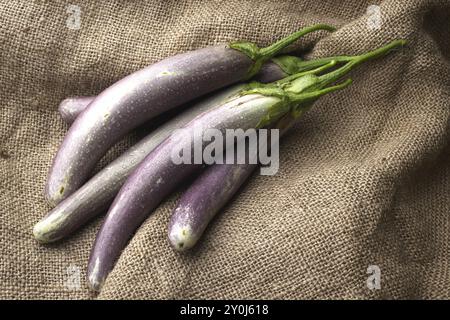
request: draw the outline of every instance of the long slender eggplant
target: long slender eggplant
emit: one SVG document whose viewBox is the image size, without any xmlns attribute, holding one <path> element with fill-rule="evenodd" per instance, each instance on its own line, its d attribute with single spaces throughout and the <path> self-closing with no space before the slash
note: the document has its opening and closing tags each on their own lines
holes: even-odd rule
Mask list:
<svg viewBox="0 0 450 320">
<path fill-rule="evenodd" d="M 313 71 L 289 77 L 274 84 L 255 86 L 247 91 L 242 92 L 240 96 L 200 115 L 186 125 L 182 134 L 171 135 L 146 157 L 129 177 L 120 190 L 109 210 L 105 220 L 98 233 L 90 257 L 88 267 L 88 280 L 90 287 L 94 290 L 99 290 L 116 262 L 125 246 L 136 230 L 147 217 L 159 204 L 164 198 L 189 176 L 199 168 L 199 164 L 179 163 L 174 162 L 173 153 L 177 154 L 179 150 L 190 150 L 191 154 L 196 152 L 194 146 L 199 145 L 204 148 L 203 134 L 206 129 L 215 129 L 224 133 L 226 129 L 238 129 L 261 128 L 271 124 L 290 113 L 295 118 L 311 106 L 322 95 L 347 87 L 351 82 L 351 78 L 335 86 L 329 86 L 345 75 L 362 62 L 384 55 L 390 50 L 405 43 L 399 40 L 367 54 L 359 56 L 337 69 L 319 76 Z M 317 73 L 323 72 L 325 67 L 316 69 Z M 329 67 L 334 65 L 330 62 Z"/>
<path fill-rule="evenodd" d="M 299 58 L 294 56 L 282 56 L 273 58 L 262 66 L 260 72 L 251 80 L 264 83 L 272 82 L 290 75 L 300 72 L 300 71 L 314 68 L 317 65 L 311 65 L 311 62 L 306 62 Z M 87 107 L 95 98 L 95 96 L 75 96 L 64 99 L 58 106 L 58 110 L 63 120 L 68 124 L 72 124 L 75 120 Z"/>
<path fill-rule="evenodd" d="M 134 128 L 158 115 L 203 95 L 218 89 L 249 78 L 256 74 L 264 63 L 302 36 L 315 30 L 334 30 L 334 28 L 324 25 L 316 25 L 298 31 L 266 48 L 261 49 L 252 43 L 240 42 L 197 50 L 170 57 L 134 73 L 115 83 L 97 96 L 71 126 L 54 159 L 47 181 L 45 195 L 50 204 L 55 205 L 79 188 L 86 180 L 96 164 L 109 148 Z"/>
<path fill-rule="evenodd" d="M 210 166 L 202 172 L 182 195 L 172 213 L 168 227 L 168 236 L 170 244 L 178 251 L 184 251 L 193 247 L 198 241 L 211 220 L 219 211 L 233 196 L 258 166 L 255 162 L 240 164 L 236 163 L 230 164 L 215 164 Z M 295 120 L 290 114 L 279 120 L 273 127 L 280 130 L 280 137 L 291 127 Z M 265 141 L 259 141 L 258 145 L 260 148 L 262 143 L 269 145 L 270 138 Z M 250 148 L 247 148 L 247 153 L 250 154 Z M 269 149 L 265 146 L 265 150 Z"/>
<path fill-rule="evenodd" d="M 168 236 L 170 244 L 178 251 L 184 251 L 193 247 L 198 241 L 209 223 L 219 211 L 231 198 L 257 167 L 257 164 L 216 164 L 207 168 L 193 183 L 183 194 L 172 213 L 168 228 Z"/>
<path fill-rule="evenodd" d="M 214 93 L 191 106 L 187 110 L 156 129 L 94 176 L 75 192 L 61 202 L 34 226 L 33 232 L 36 239 L 43 243 L 53 242 L 66 237 L 70 235 L 90 220 L 106 210 L 129 174 L 145 157 L 152 150 L 175 130 L 180 128 L 198 115 L 218 105 L 230 96 L 236 94 L 247 86 L 246 84 L 238 84 Z M 276 81 L 290 75 L 285 72 L 299 72 L 311 70 L 311 61 L 304 61 L 298 58 L 286 56 L 278 59 L 276 63 L 267 63 L 268 67 L 263 67 L 254 79 L 264 83 Z M 82 111 L 81 105 L 90 99 L 87 97 L 75 98 L 64 99 L 64 109 Z M 292 67 L 292 59 L 297 63 Z M 72 108 L 71 103 L 76 106 Z M 74 111 L 71 115 L 76 115 Z M 288 64 L 285 59 L 290 61 Z"/>
</svg>

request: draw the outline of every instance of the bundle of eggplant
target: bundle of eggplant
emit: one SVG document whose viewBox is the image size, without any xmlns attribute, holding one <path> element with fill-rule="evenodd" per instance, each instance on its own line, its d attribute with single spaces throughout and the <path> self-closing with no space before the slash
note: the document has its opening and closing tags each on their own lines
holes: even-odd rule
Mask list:
<svg viewBox="0 0 450 320">
<path fill-rule="evenodd" d="M 169 243 L 178 251 L 184 251 L 194 246 L 215 214 L 225 205 L 258 165 L 254 163 L 224 164 L 174 163 L 171 158 L 172 150 L 191 141 L 192 137 L 174 137 L 173 132 L 181 128 L 212 128 L 218 130 L 276 128 L 282 134 L 288 130 L 299 116 L 309 109 L 320 96 L 348 87 L 352 79 L 334 83 L 361 63 L 384 55 L 393 49 L 406 44 L 403 40 L 394 41 L 380 48 L 358 56 L 336 56 L 307 61 L 294 56 L 280 55 L 283 50 L 304 35 L 317 30 L 334 31 L 333 27 L 321 24 L 302 29 L 265 48 L 260 48 L 250 42 L 235 42 L 228 45 L 209 47 L 173 56 L 136 72 L 115 83 L 95 97 L 75 97 L 64 100 L 58 108 L 66 123 L 72 123 L 54 159 L 48 178 L 45 193 L 48 200 L 54 207 L 33 229 L 34 236 L 40 243 L 49 243 L 68 237 L 93 218 L 106 211 L 107 215 L 97 235 L 88 264 L 88 281 L 91 288 L 98 291 L 133 234 L 148 216 L 178 186 L 194 175 L 199 175 L 181 197 L 173 211 L 168 228 Z M 96 164 L 114 144 L 134 129 L 159 115 L 184 105 L 213 91 L 161 125 L 91 178 L 90 176 Z M 193 141 L 199 143 L 205 148 L 205 141 Z"/>
</svg>

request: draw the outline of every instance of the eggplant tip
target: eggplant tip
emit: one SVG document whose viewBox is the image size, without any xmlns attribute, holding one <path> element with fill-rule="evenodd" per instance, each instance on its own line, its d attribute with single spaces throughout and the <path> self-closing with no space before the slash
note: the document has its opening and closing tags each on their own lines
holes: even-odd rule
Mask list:
<svg viewBox="0 0 450 320">
<path fill-rule="evenodd" d="M 42 220 L 38 222 L 38 223 L 34 225 L 33 230 L 33 235 L 36 240 L 41 243 L 47 243 L 51 242 L 50 238 L 48 236 L 47 223 L 43 220 Z"/>
<path fill-rule="evenodd" d="M 52 214 L 48 216 L 43 218 L 39 222 L 34 225 L 33 230 L 33 234 L 36 240 L 42 243 L 48 243 L 53 242 L 60 239 L 62 236 L 60 231 L 66 219 L 66 216 L 59 214 Z"/>
<path fill-rule="evenodd" d="M 195 245 L 196 241 L 195 240 L 192 236 L 192 232 L 189 227 L 176 225 L 177 226 L 174 226 L 169 234 L 169 241 L 173 248 L 178 251 L 185 251 L 191 248 Z"/>
<path fill-rule="evenodd" d="M 103 281 L 101 281 L 98 279 L 94 278 L 90 276 L 88 280 L 88 285 L 91 290 L 91 291 L 100 292 L 101 288 L 103 284 Z"/>
<path fill-rule="evenodd" d="M 93 267 L 92 271 L 89 272 L 88 277 L 88 285 L 91 290 L 97 292 L 99 292 L 104 283 L 105 277 L 101 276 L 100 276 L 99 272 L 100 262 L 99 258 L 97 258 Z"/>
</svg>

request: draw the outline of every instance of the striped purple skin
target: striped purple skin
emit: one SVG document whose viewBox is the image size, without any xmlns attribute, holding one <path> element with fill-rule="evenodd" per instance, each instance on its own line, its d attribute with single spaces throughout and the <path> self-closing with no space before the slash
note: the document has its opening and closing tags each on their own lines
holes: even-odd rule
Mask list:
<svg viewBox="0 0 450 320">
<path fill-rule="evenodd" d="M 172 150 L 180 150 L 181 146 L 188 148 L 194 146 L 197 140 L 204 147 L 209 143 L 196 139 L 192 139 L 190 134 L 181 134 L 170 136 L 145 158 L 130 176 L 122 187 L 110 208 L 102 226 L 97 235 L 88 264 L 88 280 L 92 289 L 99 290 L 129 240 L 137 229 L 148 216 L 159 204 L 167 196 L 188 177 L 200 169 L 201 165 L 179 164 L 174 164 L 171 157 Z M 218 129 L 224 133 L 226 129 L 240 129 L 256 128 L 271 107 L 280 102 L 280 98 L 263 96 L 258 94 L 241 96 L 207 112 L 203 113 L 186 125 L 185 129 L 193 130 L 200 127 L 204 130 L 210 128 Z"/>
<path fill-rule="evenodd" d="M 56 155 L 49 173 L 45 193 L 49 203 L 55 205 L 79 188 L 86 180 L 96 164 L 109 148 L 129 132 L 141 124 L 162 113 L 207 93 L 239 81 L 245 78 L 253 62 L 243 53 L 225 46 L 215 46 L 177 55 L 163 60 L 128 76 L 117 82 L 102 92 L 80 115 L 71 126 Z"/>
<path fill-rule="evenodd" d="M 82 111 L 94 100 L 95 96 L 76 96 L 67 98 L 61 102 L 58 109 L 60 114 L 64 121 L 68 124 L 72 124 Z M 264 64 L 259 72 L 252 80 L 258 82 L 267 83 L 275 81 L 283 78 L 288 75 L 276 64 L 272 62 L 268 62 Z"/>
<path fill-rule="evenodd" d="M 172 213 L 168 227 L 168 236 L 170 244 L 178 251 L 185 251 L 195 246 L 210 222 L 219 211 L 229 201 L 259 165 L 247 163 L 245 164 L 216 164 L 212 165 L 202 172 L 183 194 L 180 198 Z M 292 125 L 294 121 L 293 117 L 287 116 L 279 120 L 274 127 L 280 129 L 280 136 L 284 134 Z M 263 143 L 267 144 L 270 140 L 269 134 L 267 141 L 260 141 L 259 144 Z M 247 146 L 247 154 L 249 154 L 249 149 Z"/>
<path fill-rule="evenodd" d="M 74 97 L 70 97 L 63 100 L 58 106 L 58 110 L 63 120 L 68 124 L 72 124 L 82 111 L 84 111 L 90 103 L 94 100 L 95 96 L 76 96 Z"/>
</svg>

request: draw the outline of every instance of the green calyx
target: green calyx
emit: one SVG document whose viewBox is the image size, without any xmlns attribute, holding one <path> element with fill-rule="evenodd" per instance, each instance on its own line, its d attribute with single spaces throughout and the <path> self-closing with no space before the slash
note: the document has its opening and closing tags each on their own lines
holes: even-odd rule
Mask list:
<svg viewBox="0 0 450 320">
<path fill-rule="evenodd" d="M 314 102 L 323 95 L 345 88 L 351 84 L 352 80 L 348 79 L 341 83 L 336 85 L 331 85 L 340 79 L 358 65 L 364 62 L 384 56 L 392 50 L 406 44 L 405 40 L 396 40 L 385 46 L 361 55 L 353 56 L 342 56 L 319 59 L 310 61 L 292 60 L 297 63 L 298 70 L 308 70 L 294 74 L 274 83 L 268 84 L 263 84 L 254 82 L 247 85 L 247 86 L 239 95 L 256 94 L 260 94 L 266 96 L 273 96 L 279 98 L 280 102 L 274 105 L 260 122 L 258 127 L 262 127 L 272 123 L 288 112 L 294 117 L 298 117 L 311 107 Z M 343 63 L 341 67 L 336 68 L 337 63 Z"/>
<path fill-rule="evenodd" d="M 271 62 L 275 63 L 282 71 L 288 75 L 291 75 L 300 72 L 305 71 L 303 70 L 302 69 L 302 65 L 307 62 L 298 57 L 294 56 L 286 55 L 282 55 L 284 56 L 280 56 L 271 58 Z"/>
<path fill-rule="evenodd" d="M 333 31 L 336 29 L 331 26 L 323 24 L 316 25 L 304 28 L 282 39 L 267 47 L 263 48 L 259 48 L 256 44 L 249 42 L 234 42 L 229 44 L 230 48 L 237 50 L 245 54 L 254 61 L 254 62 L 247 75 L 247 79 L 249 79 L 255 75 L 261 68 L 264 63 L 272 58 L 279 53 L 288 46 L 300 38 L 309 33 L 320 30 Z"/>
</svg>

